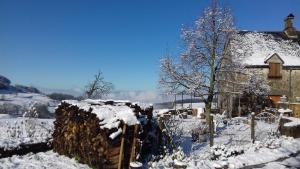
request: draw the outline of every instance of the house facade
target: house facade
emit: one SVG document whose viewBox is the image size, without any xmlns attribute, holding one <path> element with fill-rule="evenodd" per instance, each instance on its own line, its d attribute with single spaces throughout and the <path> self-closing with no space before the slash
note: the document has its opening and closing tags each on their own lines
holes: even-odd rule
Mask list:
<svg viewBox="0 0 300 169">
<path fill-rule="evenodd" d="M 264 32 L 242 31 L 238 32 L 239 44 L 238 53 L 243 54 L 242 62 L 245 66 L 246 69 L 252 72 L 256 72 L 266 80 L 271 89 L 269 97 L 273 104 L 276 106 L 281 96 L 285 94 L 290 102 L 295 102 L 296 97 L 300 97 L 300 33 L 293 25 L 294 16 L 291 14 L 286 17 L 284 21 L 284 29 L 281 31 Z M 224 110 L 231 111 L 240 111 L 235 108 L 237 104 L 237 97 L 240 97 L 241 91 L 237 86 L 234 91 L 230 93 L 219 92 L 218 98 L 219 108 L 222 112 Z M 231 81 L 242 81 L 246 79 L 246 77 L 235 76 L 235 78 Z M 228 90 L 225 83 L 219 86 L 219 90 Z M 239 93 L 237 94 L 231 94 L 233 93 Z M 232 84 L 227 86 L 232 86 Z"/>
</svg>

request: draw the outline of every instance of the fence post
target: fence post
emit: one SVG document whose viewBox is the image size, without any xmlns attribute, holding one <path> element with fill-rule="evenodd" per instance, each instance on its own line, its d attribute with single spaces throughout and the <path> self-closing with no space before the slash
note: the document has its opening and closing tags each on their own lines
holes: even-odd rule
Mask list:
<svg viewBox="0 0 300 169">
<path fill-rule="evenodd" d="M 214 126 L 213 121 L 213 117 L 210 113 L 209 118 L 209 124 L 210 122 L 209 127 L 209 132 L 210 138 L 209 136 L 210 142 L 210 147 L 214 146 L 213 145 L 213 141 L 214 137 L 213 139 L 214 135 L 214 128 L 213 124 Z"/>
<path fill-rule="evenodd" d="M 122 135 L 121 144 L 119 156 L 118 169 L 122 169 L 123 167 L 122 168 L 122 163 L 124 155 L 124 146 L 125 138 L 126 128 L 126 124 L 124 124 L 122 132 Z"/>
<path fill-rule="evenodd" d="M 132 162 L 136 160 L 135 157 L 136 159 L 136 154 L 135 156 L 136 150 L 136 145 L 138 134 L 139 125 L 137 123 L 134 127 L 133 140 L 131 152 L 130 158 L 130 162 Z"/>
<path fill-rule="evenodd" d="M 253 111 L 251 114 L 251 138 L 253 144 L 255 140 L 255 114 Z"/>
</svg>

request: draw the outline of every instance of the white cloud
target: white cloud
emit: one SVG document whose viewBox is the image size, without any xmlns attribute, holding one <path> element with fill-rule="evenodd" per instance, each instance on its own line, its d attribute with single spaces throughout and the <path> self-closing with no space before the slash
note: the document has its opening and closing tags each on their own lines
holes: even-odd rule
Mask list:
<svg viewBox="0 0 300 169">
<path fill-rule="evenodd" d="M 144 90 L 134 91 L 128 91 L 121 90 L 117 91 L 114 91 L 110 94 L 105 97 L 105 99 L 125 100 L 129 100 L 133 102 L 150 103 L 157 103 L 164 102 L 173 101 L 173 96 L 169 96 L 161 94 L 159 91 L 153 90 L 148 90 L 142 91 Z M 79 88 L 67 89 L 57 89 L 41 88 L 37 88 L 44 93 L 48 94 L 53 93 L 59 93 L 70 94 L 74 96 L 79 96 L 83 94 L 83 89 Z"/>
<path fill-rule="evenodd" d="M 146 91 L 116 91 L 105 97 L 108 99 L 114 99 L 129 100 L 135 102 L 152 103 L 157 103 L 166 101 L 170 101 L 172 99 L 168 96 L 166 96 L 161 94 L 157 91 L 154 91 L 148 90 Z"/>
</svg>

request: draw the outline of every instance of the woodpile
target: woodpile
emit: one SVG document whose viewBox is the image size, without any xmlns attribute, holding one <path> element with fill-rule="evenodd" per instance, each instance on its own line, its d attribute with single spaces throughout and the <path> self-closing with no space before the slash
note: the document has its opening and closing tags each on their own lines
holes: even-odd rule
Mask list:
<svg viewBox="0 0 300 169">
<path fill-rule="evenodd" d="M 279 130 L 282 135 L 288 136 L 296 138 L 300 138 L 300 120 L 299 118 L 289 117 L 283 117 L 280 119 L 279 126 Z"/>
<path fill-rule="evenodd" d="M 144 110 L 137 105 L 133 105 L 129 102 L 99 101 L 87 100 L 82 102 L 70 101 L 63 101 L 56 110 L 56 121 L 54 122 L 55 128 L 53 135 L 53 149 L 60 154 L 75 158 L 80 162 L 88 165 L 94 168 L 104 169 L 125 168 L 129 168 L 130 162 L 135 161 L 138 153 L 141 148 L 139 134 L 141 130 L 140 124 L 145 125 L 149 123 L 140 123 L 141 116 L 146 116 L 148 122 L 151 121 L 153 108 L 148 108 Z"/>
</svg>

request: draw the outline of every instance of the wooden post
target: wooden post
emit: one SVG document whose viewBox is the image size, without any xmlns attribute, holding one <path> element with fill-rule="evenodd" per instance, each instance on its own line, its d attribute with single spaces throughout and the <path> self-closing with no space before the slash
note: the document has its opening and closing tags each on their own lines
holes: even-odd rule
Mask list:
<svg viewBox="0 0 300 169">
<path fill-rule="evenodd" d="M 210 143 L 210 147 L 214 146 L 213 145 L 214 134 L 213 129 L 214 131 L 213 126 L 213 117 L 211 114 L 209 117 L 209 123 L 210 123 L 209 127 L 209 131 L 210 137 L 209 136 Z"/>
<path fill-rule="evenodd" d="M 191 91 L 191 109 L 192 109 L 193 97 L 192 98 L 193 95 Z"/>
<path fill-rule="evenodd" d="M 182 95 L 181 102 L 181 106 L 183 110 L 183 103 L 184 105 L 183 100 L 183 91 L 181 94 Z"/>
<path fill-rule="evenodd" d="M 253 111 L 251 114 L 251 139 L 254 144 L 255 138 L 255 114 Z"/>
<path fill-rule="evenodd" d="M 118 169 L 122 169 L 122 163 L 124 155 L 124 146 L 125 138 L 126 128 L 126 124 L 124 124 L 122 134 L 121 145 L 120 149 L 119 158 Z"/>
<path fill-rule="evenodd" d="M 241 97 L 240 99 L 240 92 L 239 94 L 239 100 L 238 113 L 239 117 L 241 117 L 241 108 L 240 101 Z"/>
<path fill-rule="evenodd" d="M 175 112 L 176 110 L 176 93 L 175 96 L 175 100 L 174 105 L 175 103 L 174 108 L 175 106 Z"/>
<path fill-rule="evenodd" d="M 134 136 L 133 140 L 131 152 L 130 157 L 130 162 L 132 162 L 136 160 L 135 158 L 137 157 L 135 156 L 136 150 L 136 143 L 138 135 L 138 132 L 139 126 L 137 123 L 134 127 L 134 131 L 133 138 Z"/>
</svg>

